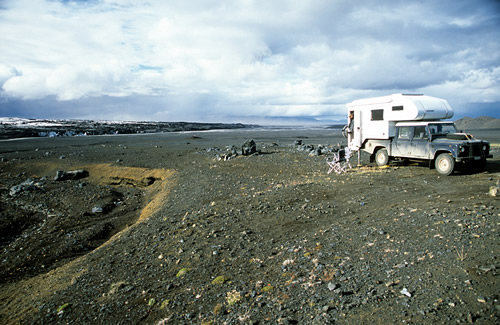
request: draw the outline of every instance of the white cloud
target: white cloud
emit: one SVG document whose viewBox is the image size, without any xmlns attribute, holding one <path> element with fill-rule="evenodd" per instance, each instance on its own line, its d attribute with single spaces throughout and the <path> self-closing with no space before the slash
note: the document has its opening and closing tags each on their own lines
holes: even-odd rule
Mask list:
<svg viewBox="0 0 500 325">
<path fill-rule="evenodd" d="M 25 99 L 37 99 L 42 98 L 48 95 L 43 78 L 40 74 L 34 73 L 33 74 L 14 76 L 10 78 L 4 83 L 2 89 L 8 94 L 15 97 L 19 97 Z"/>
<path fill-rule="evenodd" d="M 362 96 L 384 95 L 395 92 L 431 92 L 434 96 L 455 98 L 459 104 L 473 97 L 477 101 L 499 102 L 498 95 L 500 51 L 498 26 L 499 8 L 493 1 L 483 0 L 471 5 L 468 1 L 420 2 L 367 1 L 361 6 L 348 1 L 313 0 L 309 1 L 168 1 L 152 0 L 148 2 L 106 0 L 100 1 L 6 0 L 0 10 L 0 96 L 27 99 L 40 99 L 50 95 L 64 102 L 102 96 L 137 98 L 155 96 L 169 106 L 149 112 L 152 117 L 200 116 L 249 115 L 330 115 L 343 114 L 342 104 Z"/>
<path fill-rule="evenodd" d="M 11 67 L 9 67 L 0 63 L 0 87 L 9 79 L 19 75 L 21 73 L 15 69 Z"/>
</svg>

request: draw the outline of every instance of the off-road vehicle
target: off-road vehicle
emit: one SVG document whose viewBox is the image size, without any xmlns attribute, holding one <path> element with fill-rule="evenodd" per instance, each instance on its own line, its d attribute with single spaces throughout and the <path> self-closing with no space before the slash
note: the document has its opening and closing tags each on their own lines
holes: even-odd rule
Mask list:
<svg viewBox="0 0 500 325">
<path fill-rule="evenodd" d="M 458 132 L 453 122 L 443 120 L 453 117 L 453 111 L 446 100 L 422 95 L 413 95 L 395 94 L 395 95 L 359 100 L 347 104 L 348 110 L 348 124 L 344 129 L 349 148 L 354 151 L 362 150 L 371 154 L 372 161 L 381 166 L 388 164 L 391 159 L 406 160 L 416 160 L 428 162 L 430 168 L 435 167 L 438 173 L 449 176 L 455 169 L 459 165 L 476 170 L 483 170 L 486 165 L 486 158 L 492 158 L 489 142 L 476 139 L 468 134 Z"/>
</svg>

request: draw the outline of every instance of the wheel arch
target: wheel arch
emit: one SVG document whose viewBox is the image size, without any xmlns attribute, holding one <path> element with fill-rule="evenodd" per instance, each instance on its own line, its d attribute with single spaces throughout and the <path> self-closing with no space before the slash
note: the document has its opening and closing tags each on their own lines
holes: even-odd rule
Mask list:
<svg viewBox="0 0 500 325">
<path fill-rule="evenodd" d="M 439 155 L 443 153 L 447 153 L 453 156 L 453 155 L 452 151 L 444 149 L 438 149 L 440 150 L 436 150 L 433 154 L 432 158 L 431 159 L 432 161 L 436 161 L 435 160 Z"/>
<path fill-rule="evenodd" d="M 388 149 L 389 148 L 381 144 L 377 144 L 379 145 L 374 146 L 373 151 L 371 153 L 370 158 L 370 162 L 374 162 L 375 161 L 375 157 L 378 151 L 384 149 L 386 149 L 388 152 L 389 157 L 390 157 Z"/>
</svg>

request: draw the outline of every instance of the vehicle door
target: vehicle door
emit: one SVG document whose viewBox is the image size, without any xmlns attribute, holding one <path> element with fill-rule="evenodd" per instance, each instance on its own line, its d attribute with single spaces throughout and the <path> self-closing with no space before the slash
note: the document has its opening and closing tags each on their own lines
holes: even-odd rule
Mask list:
<svg viewBox="0 0 500 325">
<path fill-rule="evenodd" d="M 428 131 L 426 125 L 420 126 L 415 126 L 413 130 L 413 136 L 411 142 L 411 153 L 412 157 L 426 159 L 430 159 L 430 144 Z"/>
<path fill-rule="evenodd" d="M 396 133 L 397 133 L 394 139 L 394 144 L 392 152 L 392 155 L 396 157 L 409 157 L 411 153 L 411 136 L 412 126 L 401 126 L 397 128 Z"/>
</svg>

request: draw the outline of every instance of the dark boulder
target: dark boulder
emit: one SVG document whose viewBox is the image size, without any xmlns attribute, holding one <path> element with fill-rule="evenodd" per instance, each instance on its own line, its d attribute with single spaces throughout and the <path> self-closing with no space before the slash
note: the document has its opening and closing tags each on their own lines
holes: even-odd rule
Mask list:
<svg viewBox="0 0 500 325">
<path fill-rule="evenodd" d="M 255 144 L 254 140 L 247 140 L 242 146 L 242 155 L 249 156 L 247 155 L 251 155 L 257 152 L 256 143 Z"/>
</svg>

